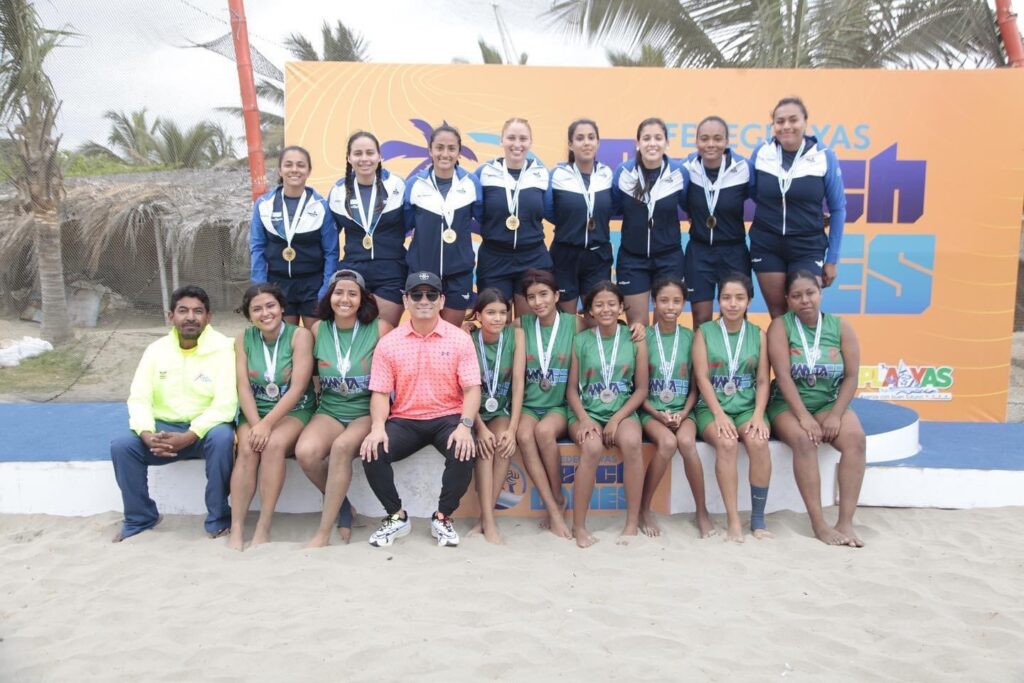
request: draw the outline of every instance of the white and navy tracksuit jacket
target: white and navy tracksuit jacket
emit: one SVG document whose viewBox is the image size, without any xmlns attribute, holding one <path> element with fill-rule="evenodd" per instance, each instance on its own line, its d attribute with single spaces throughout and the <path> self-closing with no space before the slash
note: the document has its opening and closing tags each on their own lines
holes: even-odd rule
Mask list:
<svg viewBox="0 0 1024 683">
<path fill-rule="evenodd" d="M 682 162 L 665 156 L 663 161 L 664 177 L 652 187 L 651 200 L 655 202 L 652 228 L 648 231 L 648 206 L 634 197 L 634 190 L 638 185 L 642 167 L 638 167 L 635 159 L 624 162 L 615 171 L 612 188 L 615 205 L 621 209 L 622 220 L 620 249 L 633 256 L 650 257 L 681 250 L 679 209 L 685 207 L 686 194 L 690 180 Z"/>
<path fill-rule="evenodd" d="M 712 178 L 708 178 L 697 153 L 691 154 L 683 164 L 688 173 L 690 182 L 688 189 L 685 208 L 691 223 L 689 230 L 689 238 L 708 245 L 746 243 L 746 230 L 744 220 L 744 201 L 754 193 L 754 174 L 749 161 L 728 148 L 724 153 L 721 165 Z M 707 223 L 710 213 L 707 198 L 704 191 L 706 182 L 710 183 L 709 189 L 718 188 L 719 192 L 714 213 L 716 223 L 713 229 L 708 228 Z"/>
<path fill-rule="evenodd" d="M 551 170 L 549 187 L 545 197 L 545 218 L 555 226 L 552 247 L 557 244 L 590 249 L 609 244 L 609 222 L 615 212 L 612 195 L 613 171 L 606 165 L 596 161 L 592 174 L 577 176 L 570 163 L 560 163 Z M 587 203 L 584 192 L 594 193 L 594 230 L 587 230 Z M 581 176 L 585 182 L 586 190 L 580 183 Z"/>
<path fill-rule="evenodd" d="M 474 221 L 479 221 L 483 207 L 482 194 L 477 176 L 457 166 L 446 196 L 442 194 L 432 178 L 433 166 L 429 167 L 407 179 L 404 201 L 405 226 L 414 233 L 406 258 L 411 271 L 430 271 L 442 277 L 473 271 L 475 261 L 471 237 Z M 442 240 L 442 231 L 449 227 L 456 232 L 456 242 L 449 244 Z"/>
<path fill-rule="evenodd" d="M 345 230 L 344 259 L 347 264 L 377 260 L 394 260 L 405 262 L 405 227 L 402 209 L 405 190 L 404 179 L 383 169 L 380 177 L 384 194 L 380 212 L 375 207 L 364 207 L 368 215 L 373 208 L 373 215 L 370 221 L 373 228 L 373 246 L 369 251 L 363 247 L 362 242 L 367 233 L 366 226 L 361 225 L 361 219 L 356 198 L 348 196 L 344 178 L 339 179 L 329 193 L 328 204 L 339 233 Z M 358 183 L 353 178 L 353 186 L 356 192 L 360 192 Z"/>
</svg>

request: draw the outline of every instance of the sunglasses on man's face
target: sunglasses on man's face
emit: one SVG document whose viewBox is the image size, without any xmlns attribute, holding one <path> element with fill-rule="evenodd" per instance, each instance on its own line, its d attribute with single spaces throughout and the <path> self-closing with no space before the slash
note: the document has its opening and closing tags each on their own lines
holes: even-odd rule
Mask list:
<svg viewBox="0 0 1024 683">
<path fill-rule="evenodd" d="M 436 302 L 441 294 L 438 291 L 433 289 L 427 290 L 415 290 L 409 293 L 408 295 L 411 301 L 416 302 L 420 302 L 425 296 L 429 302 Z"/>
</svg>

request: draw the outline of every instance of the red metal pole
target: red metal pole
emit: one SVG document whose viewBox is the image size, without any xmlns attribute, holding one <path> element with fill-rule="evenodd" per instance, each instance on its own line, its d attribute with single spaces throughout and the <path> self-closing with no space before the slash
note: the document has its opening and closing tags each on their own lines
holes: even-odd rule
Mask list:
<svg viewBox="0 0 1024 683">
<path fill-rule="evenodd" d="M 1016 23 L 1016 14 L 1012 11 L 1012 0 L 995 0 L 997 23 L 1003 43 L 1007 53 L 1009 64 L 1014 67 L 1024 67 L 1024 47 Z"/>
<path fill-rule="evenodd" d="M 238 72 L 252 186 L 253 201 L 267 191 L 267 183 L 261 131 L 254 79 L 252 68 L 243 0 L 228 0 L 233 41 Z"/>
</svg>

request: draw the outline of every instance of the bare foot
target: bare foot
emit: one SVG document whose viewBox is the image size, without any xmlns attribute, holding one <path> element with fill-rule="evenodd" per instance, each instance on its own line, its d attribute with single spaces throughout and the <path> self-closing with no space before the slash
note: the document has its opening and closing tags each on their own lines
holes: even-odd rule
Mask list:
<svg viewBox="0 0 1024 683">
<path fill-rule="evenodd" d="M 640 530 L 646 535 L 650 537 L 656 537 L 660 536 L 660 529 L 653 511 L 647 510 L 640 513 Z"/>
<path fill-rule="evenodd" d="M 467 533 L 467 536 L 472 536 L 478 534 L 483 534 L 482 522 L 477 521 L 479 522 L 473 526 Z"/>
<path fill-rule="evenodd" d="M 330 531 L 325 534 L 319 528 L 313 538 L 306 544 L 305 548 L 321 548 L 329 545 Z"/>
<path fill-rule="evenodd" d="M 347 545 L 350 541 L 352 534 L 352 529 L 347 527 L 338 527 L 339 536 L 343 544 Z"/>
<path fill-rule="evenodd" d="M 744 543 L 745 541 L 744 535 L 741 524 L 737 521 L 736 523 L 729 523 L 727 531 L 726 540 L 738 543 Z"/>
<path fill-rule="evenodd" d="M 563 519 L 563 523 L 562 525 L 564 528 L 564 516 L 566 508 L 567 500 L 563 495 L 561 498 L 555 498 L 556 507 L 559 511 L 560 515 Z M 539 528 L 544 530 L 548 530 L 552 528 L 552 521 L 551 523 L 552 515 L 547 518 L 543 518 L 538 524 Z M 564 537 L 570 538 L 571 534 Z M 560 532 L 555 534 L 561 536 Z M 567 531 L 569 529 L 565 527 Z"/>
<path fill-rule="evenodd" d="M 697 513 L 696 519 L 699 532 L 700 538 L 705 539 L 718 535 L 718 531 L 706 510 Z"/>
<path fill-rule="evenodd" d="M 503 545 L 503 539 L 496 525 L 489 525 L 483 530 L 483 534 L 486 541 L 492 544 L 499 545 Z"/>
<path fill-rule="evenodd" d="M 755 539 L 770 539 L 774 538 L 774 534 L 767 530 L 768 529 L 752 529 L 752 534 Z"/>
<path fill-rule="evenodd" d="M 635 523 L 631 523 L 627 522 L 623 530 L 615 542 L 619 545 L 628 545 L 631 537 L 636 537 L 639 532 L 638 525 Z"/>
<path fill-rule="evenodd" d="M 240 527 L 232 527 L 228 539 L 227 546 L 229 549 L 236 550 L 240 552 L 244 550 L 244 528 Z"/>
<path fill-rule="evenodd" d="M 253 547 L 268 543 L 270 540 L 270 534 L 269 529 L 265 529 L 258 523 L 250 546 Z"/>
<path fill-rule="evenodd" d="M 830 527 L 823 523 L 819 525 L 811 525 L 816 538 L 827 545 L 850 545 L 850 538 L 836 528 Z"/>
<path fill-rule="evenodd" d="M 864 543 L 856 533 L 852 525 L 838 524 L 834 527 L 834 530 L 845 536 L 847 540 L 847 546 L 859 548 L 864 547 Z"/>
<path fill-rule="evenodd" d="M 577 546 L 581 548 L 588 548 L 599 541 L 585 528 L 580 530 L 574 530 L 574 534 Z"/>
<path fill-rule="evenodd" d="M 560 512 L 554 515 L 549 516 L 547 525 L 543 527 L 551 531 L 551 533 L 560 538 L 571 539 L 573 535 L 564 520 Z"/>
</svg>

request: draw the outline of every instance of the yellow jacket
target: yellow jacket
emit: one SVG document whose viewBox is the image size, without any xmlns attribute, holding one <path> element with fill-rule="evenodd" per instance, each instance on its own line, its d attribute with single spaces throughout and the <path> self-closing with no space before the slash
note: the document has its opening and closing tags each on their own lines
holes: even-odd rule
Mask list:
<svg viewBox="0 0 1024 683">
<path fill-rule="evenodd" d="M 181 349 L 177 329 L 172 328 L 168 335 L 152 343 L 145 351 L 133 378 L 127 403 L 131 429 L 140 435 L 145 431 L 155 431 L 155 420 L 190 424 L 190 430 L 202 439 L 209 430 L 218 424 L 232 422 L 236 416 L 238 405 L 235 371 L 234 341 L 207 325 L 192 349 Z"/>
</svg>

